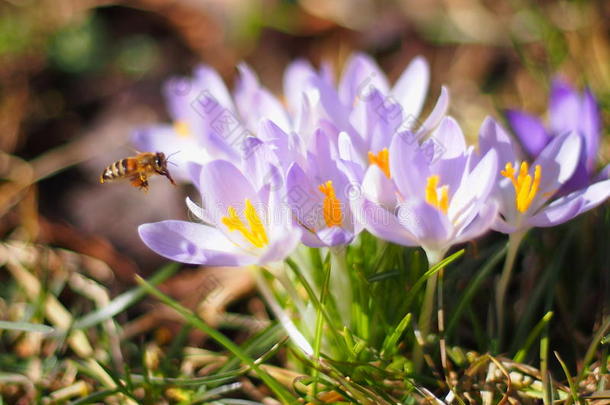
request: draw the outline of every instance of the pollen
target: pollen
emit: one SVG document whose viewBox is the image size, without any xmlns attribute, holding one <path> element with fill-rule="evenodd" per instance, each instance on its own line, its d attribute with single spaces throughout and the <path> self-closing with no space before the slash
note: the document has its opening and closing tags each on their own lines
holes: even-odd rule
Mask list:
<svg viewBox="0 0 610 405">
<path fill-rule="evenodd" d="M 175 121 L 173 125 L 173 128 L 176 133 L 181 137 L 189 137 L 191 134 L 190 128 L 187 122 L 185 121 Z"/>
<path fill-rule="evenodd" d="M 249 199 L 245 199 L 245 205 L 244 216 L 246 220 L 246 223 L 239 217 L 234 207 L 230 206 L 228 208 L 228 215 L 221 219 L 222 222 L 231 232 L 236 230 L 242 234 L 254 247 L 261 248 L 268 245 L 269 241 L 268 240 L 267 234 L 259 215 Z"/>
<path fill-rule="evenodd" d="M 533 179 L 529 172 L 529 166 L 527 162 L 522 162 L 520 166 L 518 175 L 511 162 L 507 162 L 503 171 L 501 171 L 501 175 L 510 179 L 515 190 L 515 196 L 516 207 L 519 212 L 525 212 L 530 206 L 538 191 L 541 179 L 541 169 L 540 165 L 535 165 Z"/>
<path fill-rule="evenodd" d="M 341 202 L 336 196 L 332 181 L 329 180 L 325 183 L 319 185 L 319 191 L 323 193 L 325 197 L 323 203 L 323 214 L 325 222 L 327 227 L 338 226 L 342 224 L 343 219 L 343 215 L 341 207 Z"/>
<path fill-rule="evenodd" d="M 390 176 L 389 157 L 389 153 L 388 148 L 384 148 L 376 154 L 371 151 L 368 152 L 369 163 L 372 165 L 377 165 L 383 172 L 387 178 L 391 178 Z"/>
<path fill-rule="evenodd" d="M 438 209 L 445 214 L 447 213 L 449 204 L 449 189 L 448 185 L 444 185 L 439 188 L 440 179 L 440 175 L 433 175 L 428 177 L 425 192 L 425 199 L 427 203 Z"/>
</svg>

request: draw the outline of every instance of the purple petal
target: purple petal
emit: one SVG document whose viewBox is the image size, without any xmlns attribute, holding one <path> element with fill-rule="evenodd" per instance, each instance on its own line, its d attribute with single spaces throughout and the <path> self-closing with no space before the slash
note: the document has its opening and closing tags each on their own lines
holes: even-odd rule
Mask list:
<svg viewBox="0 0 610 405">
<path fill-rule="evenodd" d="M 566 132 L 578 130 L 580 125 L 579 124 L 581 119 L 580 114 L 580 102 L 578 93 L 566 82 L 558 78 L 553 81 L 551 88 L 549 105 L 550 107 L 550 124 L 552 130 L 557 136 Z"/>
<path fill-rule="evenodd" d="M 390 169 L 391 176 L 403 198 L 407 198 L 413 196 L 423 196 L 425 189 L 427 179 L 431 173 L 429 169 L 427 160 L 412 133 L 405 132 L 396 134 L 393 139 L 389 149 Z"/>
<path fill-rule="evenodd" d="M 429 248 L 444 247 L 449 240 L 451 236 L 453 228 L 446 215 L 436 208 L 422 200 L 417 199 L 413 200 L 408 200 L 398 206 L 398 210 L 397 215 L 399 223 L 415 236 L 422 246 Z"/>
<path fill-rule="evenodd" d="M 520 142 L 528 155 L 535 158 L 549 142 L 551 138 L 546 132 L 542 123 L 538 118 L 524 112 L 516 110 L 510 110 L 506 112 L 507 119 L 511 127 L 519 139 Z"/>
<path fill-rule="evenodd" d="M 266 250 L 257 261 L 258 264 L 262 264 L 284 260 L 287 257 L 296 249 L 301 240 L 301 231 L 296 228 L 285 228 L 281 237 L 272 238 L 271 243 L 266 248 Z"/>
<path fill-rule="evenodd" d="M 409 65 L 402 74 L 396 83 L 392 90 L 392 94 L 402 107 L 403 113 L 403 117 L 415 120 L 420 114 L 425 101 L 428 89 L 430 73 L 427 61 L 422 57 L 416 57 Z"/>
<path fill-rule="evenodd" d="M 343 228 L 338 226 L 328 227 L 317 232 L 319 239 L 323 242 L 325 246 L 332 246 L 345 245 L 350 243 L 354 237 L 354 234 Z"/>
<path fill-rule="evenodd" d="M 610 195 L 610 180 L 605 180 L 593 184 L 588 187 L 584 190 L 582 192 L 581 198 L 585 201 L 579 213 L 580 214 L 596 207 L 605 201 Z"/>
<path fill-rule="evenodd" d="M 375 165 L 371 165 L 367 170 L 361 185 L 362 193 L 363 197 L 389 210 L 393 210 L 397 202 L 396 195 L 396 189 L 393 182 L 385 175 L 379 167 Z"/>
<path fill-rule="evenodd" d="M 139 234 L 144 243 L 151 249 L 160 255 L 175 261 L 192 264 L 201 264 L 213 266 L 238 266 L 251 264 L 256 261 L 254 256 L 243 253 L 218 230 L 209 226 L 183 221 L 168 220 L 160 222 L 140 225 L 138 229 Z"/>
<path fill-rule="evenodd" d="M 201 172 L 201 179 L 202 197 L 203 203 L 212 216 L 218 220 L 221 216 L 225 216 L 229 207 L 235 208 L 238 212 L 242 210 L 245 203 L 245 199 L 250 199 L 254 205 L 258 204 L 259 200 L 255 191 L 251 184 L 244 176 L 239 169 L 229 162 L 221 160 L 216 160 L 204 166 Z"/>
<path fill-rule="evenodd" d="M 363 206 L 363 215 L 365 228 L 374 235 L 380 238 L 400 245 L 409 246 L 417 246 L 419 245 L 414 236 L 399 223 L 397 218 L 393 213 L 370 201 L 364 199 Z"/>
<path fill-rule="evenodd" d="M 191 213 L 200 220 L 206 224 L 213 225 L 214 220 L 204 208 L 198 205 L 188 197 L 186 197 L 186 204 L 188 208 L 190 213 Z"/>
<path fill-rule="evenodd" d="M 586 159 L 586 166 L 589 174 L 592 174 L 596 164 L 601 132 L 601 114 L 594 96 L 590 90 L 586 89 L 583 96 L 581 106 L 580 128 L 580 132 L 585 141 Z"/>
<path fill-rule="evenodd" d="M 235 100 L 240 114 L 246 122 L 248 128 L 252 131 L 257 130 L 260 120 L 264 118 L 268 118 L 274 122 L 280 127 L 286 131 L 291 130 L 291 124 L 286 112 L 280 102 L 267 90 L 260 85 L 255 73 L 244 63 L 238 66 L 240 77 L 237 83 L 235 91 Z"/>
<path fill-rule="evenodd" d="M 467 226 L 460 230 L 455 238 L 454 243 L 461 243 L 470 241 L 480 236 L 489 231 L 494 223 L 495 223 L 498 216 L 498 205 L 493 202 L 481 202 L 480 206 L 477 209 L 477 215 L 469 222 Z"/>
<path fill-rule="evenodd" d="M 506 131 L 491 117 L 487 117 L 480 128 L 479 137 L 479 149 L 482 156 L 492 149 L 495 149 L 498 155 L 499 166 L 503 167 L 508 162 L 514 163 L 517 160 L 515 151 L 512 140 Z"/>
<path fill-rule="evenodd" d="M 545 147 L 533 164 L 532 166 L 541 165 L 541 178 L 538 192 L 535 200 L 532 206 L 533 210 L 537 209 L 541 205 L 560 189 L 562 185 L 568 181 L 572 176 L 578 163 L 582 144 L 581 138 L 576 132 L 571 132 L 559 136 L 555 136 L 551 142 Z"/>
<path fill-rule="evenodd" d="M 379 68 L 377 64 L 370 56 L 360 53 L 352 56 L 348 62 L 346 67 L 342 75 L 338 88 L 339 97 L 343 105 L 352 107 L 357 100 L 365 98 L 372 89 L 378 89 L 384 94 L 388 94 L 389 88 L 385 75 Z"/>
<path fill-rule="evenodd" d="M 565 222 L 579 215 L 600 205 L 610 197 L 610 180 L 605 180 L 593 184 L 585 189 L 574 192 L 551 203 L 528 221 L 533 226 L 545 227 L 554 226 Z"/>
<path fill-rule="evenodd" d="M 535 215 L 527 219 L 528 225 L 536 227 L 548 227 L 558 225 L 567 221 L 577 216 L 584 202 L 584 200 L 580 198 L 571 198 L 569 199 L 560 199 L 555 201 L 542 209 Z"/>
<path fill-rule="evenodd" d="M 486 201 L 495 184 L 498 168 L 497 155 L 494 150 L 489 150 L 485 155 L 473 170 L 473 171 L 466 176 L 459 188 L 451 198 L 448 215 L 452 223 L 458 227 L 468 223 L 473 214 L 472 209 L 477 201 Z"/>
<path fill-rule="evenodd" d="M 586 166 L 586 162 L 585 155 L 586 153 L 584 149 L 581 149 L 580 157 L 575 170 L 573 174 L 570 178 L 561 188 L 558 194 L 562 196 L 570 193 L 574 191 L 583 189 L 591 183 L 589 173 Z"/>
<path fill-rule="evenodd" d="M 491 227 L 495 231 L 507 234 L 510 234 L 515 232 L 519 229 L 517 227 L 509 223 L 503 219 L 498 215 L 497 215 Z"/>
<path fill-rule="evenodd" d="M 417 130 L 416 134 L 417 138 L 424 137 L 427 133 L 435 128 L 447 112 L 449 105 L 449 92 L 445 86 L 441 87 L 441 92 L 433 109 L 421 126 Z M 410 130 L 414 130 L 418 121 L 409 122 L 408 119 L 403 126 Z"/>
<path fill-rule="evenodd" d="M 433 133 L 432 137 L 437 144 L 438 148 L 441 152 L 441 157 L 444 159 L 449 159 L 464 155 L 466 151 L 466 142 L 462 131 L 459 125 L 454 118 L 448 116 L 443 119 L 438 127 Z"/>
<path fill-rule="evenodd" d="M 289 168 L 286 181 L 287 193 L 287 200 L 300 224 L 311 230 L 316 230 L 326 227 L 321 214 L 322 196 L 318 190 L 314 189 L 313 182 L 300 166 L 295 163 Z"/>
<path fill-rule="evenodd" d="M 284 74 L 283 87 L 288 104 L 294 113 L 295 113 L 299 110 L 303 96 L 303 92 L 310 79 L 311 78 L 317 76 L 316 71 L 308 61 L 301 59 L 299 59 L 289 65 L 286 69 Z"/>
<path fill-rule="evenodd" d="M 208 92 L 213 95 L 220 105 L 234 112 L 236 111 L 230 94 L 224 82 L 218 73 L 211 67 L 204 65 L 200 65 L 194 70 L 195 82 L 195 90 L 199 92 Z M 191 96 L 197 96 L 197 94 L 191 94 Z"/>
</svg>

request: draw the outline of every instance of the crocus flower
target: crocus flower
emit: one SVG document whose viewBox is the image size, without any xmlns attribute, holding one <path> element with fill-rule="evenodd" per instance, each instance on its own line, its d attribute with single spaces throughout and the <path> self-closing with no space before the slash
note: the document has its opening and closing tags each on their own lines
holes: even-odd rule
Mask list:
<svg viewBox="0 0 610 405">
<path fill-rule="evenodd" d="M 498 153 L 500 168 L 496 174 L 497 187 L 494 196 L 499 204 L 500 215 L 494 225 L 494 229 L 506 233 L 523 232 L 532 227 L 549 227 L 563 223 L 582 213 L 587 211 L 602 203 L 610 194 L 610 180 L 600 181 L 582 189 L 553 200 L 564 184 L 571 179 L 577 167 L 583 144 L 582 136 L 573 131 L 554 136 L 539 152 L 535 160 L 531 163 L 517 155 L 515 145 L 503 128 L 489 117 L 480 130 L 479 147 L 482 154 L 494 150 Z"/>
<path fill-rule="evenodd" d="M 246 64 L 240 64 L 239 75 L 233 94 L 229 92 L 218 73 L 209 66 L 202 65 L 195 69 L 193 78 L 174 78 L 165 85 L 164 92 L 173 125 L 157 125 L 141 128 L 134 132 L 133 142 L 137 149 L 149 151 L 161 151 L 169 155 L 175 153 L 172 161 L 177 165 L 176 176 L 182 180 L 187 180 L 189 176 L 187 166 L 188 162 L 203 164 L 216 159 L 228 160 L 234 163 L 239 162 L 247 145 L 247 139 L 258 133 L 264 121 L 271 121 L 285 133 L 291 133 L 296 114 L 290 114 L 279 101 L 268 90 L 261 86 L 256 76 Z M 287 76 L 304 75 L 306 70 L 300 63 L 287 69 Z M 291 92 L 302 91 L 302 87 L 291 86 Z M 312 68 L 310 75 L 318 75 Z"/>
<path fill-rule="evenodd" d="M 332 156 L 331 150 L 332 146 L 328 136 L 320 129 L 315 135 L 314 146 L 308 156 L 307 161 L 302 163 L 294 162 L 290 167 L 287 174 L 286 185 L 287 200 L 291 207 L 297 222 L 303 230 L 302 242 L 306 245 L 312 247 L 332 246 L 348 244 L 362 228 L 355 222 L 350 201 L 350 182 L 347 176 L 339 167 L 338 163 Z"/>
<path fill-rule="evenodd" d="M 488 151 L 481 160 L 475 159 L 473 148 L 467 148 L 461 129 L 452 118 L 446 117 L 432 136 L 447 147 L 439 156 L 430 156 L 405 133 L 397 134 L 392 141 L 389 150 L 389 173 L 376 165 L 370 165 L 362 184 L 365 199 L 363 205 L 363 218 L 367 229 L 378 237 L 402 245 L 423 247 L 431 263 L 438 262 L 452 245 L 473 239 L 488 230 L 495 219 L 497 212 L 495 204 L 488 199 L 495 180 L 497 169 L 497 153 L 493 150 Z"/>
<path fill-rule="evenodd" d="M 394 86 L 391 89 L 385 76 L 373 60 L 368 56 L 357 54 L 350 59 L 339 84 L 337 100 L 331 104 L 349 110 L 348 120 L 349 124 L 339 128 L 341 132 L 338 141 L 339 154 L 342 159 L 353 163 L 352 167 L 353 175 L 361 180 L 364 172 L 369 165 L 383 160 L 387 155 L 391 140 L 396 133 L 410 131 L 415 139 L 421 139 L 437 126 L 448 108 L 449 98 L 447 89 L 443 87 L 434 109 L 422 124 L 418 120 L 428 91 L 429 69 L 427 62 L 421 57 L 415 58 L 404 71 Z"/>
<path fill-rule="evenodd" d="M 557 77 L 552 83 L 549 102 L 549 124 L 546 128 L 539 118 L 519 110 L 509 110 L 506 114 L 509 123 L 529 157 L 534 160 L 550 142 L 557 136 L 573 131 L 581 137 L 582 146 L 578 164 L 571 178 L 564 185 L 562 189 L 563 194 L 583 188 L 591 183 L 595 176 L 601 132 L 601 115 L 595 97 L 588 88 L 581 95 L 566 82 Z M 608 177 L 607 170 L 604 177 Z"/>
<path fill-rule="evenodd" d="M 273 190 L 269 183 L 258 190 L 235 165 L 227 161 L 217 160 L 200 167 L 190 164 L 191 171 L 200 178 L 195 182 L 201 192 L 203 206 L 199 207 L 187 199 L 190 210 L 204 223 L 198 223 L 176 220 L 170 220 L 140 225 L 139 230 L 140 237 L 148 247 L 165 257 L 178 262 L 218 266 L 262 265 L 283 260 L 296 248 L 301 236 L 301 231 L 293 225 L 289 214 L 283 205 L 281 195 Z"/>
</svg>

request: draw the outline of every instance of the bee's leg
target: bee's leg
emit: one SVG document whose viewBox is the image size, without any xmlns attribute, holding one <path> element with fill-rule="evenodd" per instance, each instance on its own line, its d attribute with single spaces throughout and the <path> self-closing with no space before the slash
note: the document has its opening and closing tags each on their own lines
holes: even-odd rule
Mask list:
<svg viewBox="0 0 610 405">
<path fill-rule="evenodd" d="M 135 187 L 137 187 L 142 190 L 147 191 L 148 189 L 148 182 L 146 176 L 140 174 L 140 175 L 133 176 L 131 180 L 131 184 Z"/>
</svg>

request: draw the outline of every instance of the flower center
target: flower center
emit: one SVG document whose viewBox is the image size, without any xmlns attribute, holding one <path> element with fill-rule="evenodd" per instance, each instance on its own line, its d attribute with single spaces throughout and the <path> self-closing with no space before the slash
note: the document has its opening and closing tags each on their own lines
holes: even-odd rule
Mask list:
<svg viewBox="0 0 610 405">
<path fill-rule="evenodd" d="M 244 215 L 246 219 L 247 226 L 238 215 L 234 207 L 229 206 L 227 212 L 229 214 L 221 219 L 222 223 L 231 231 L 239 231 L 254 247 L 261 248 L 269 244 L 268 238 L 265 229 L 259 216 L 254 207 L 249 199 L 245 199 L 245 206 Z"/>
<path fill-rule="evenodd" d="M 371 151 L 368 152 L 369 163 L 372 165 L 377 165 L 383 172 L 387 178 L 391 178 L 390 176 L 389 157 L 389 153 L 388 148 L 384 148 L 376 154 Z"/>
<path fill-rule="evenodd" d="M 332 181 L 328 181 L 318 186 L 319 189 L 325 196 L 323 203 L 323 214 L 325 222 L 328 227 L 336 226 L 340 226 L 343 219 L 343 215 L 341 207 L 341 202 L 336 196 Z"/>
<path fill-rule="evenodd" d="M 444 185 L 440 187 L 438 187 L 440 180 L 440 175 L 433 175 L 428 177 L 425 192 L 425 199 L 427 203 L 433 206 L 438 209 L 445 214 L 447 213 L 449 204 L 449 198 L 448 193 L 449 189 L 448 185 Z"/>
<path fill-rule="evenodd" d="M 175 121 L 173 125 L 173 128 L 176 133 L 181 137 L 189 137 L 191 134 L 189 126 L 187 122 L 185 121 Z"/>
<path fill-rule="evenodd" d="M 512 164 L 513 163 L 509 162 L 505 164 L 505 169 L 501 171 L 501 175 L 511 180 L 514 187 L 516 196 L 515 200 L 517 210 L 522 213 L 527 211 L 538 191 L 541 178 L 541 168 L 539 164 L 535 166 L 533 179 L 529 172 L 529 166 L 527 162 L 522 162 L 517 176 Z"/>
</svg>

